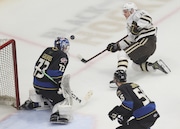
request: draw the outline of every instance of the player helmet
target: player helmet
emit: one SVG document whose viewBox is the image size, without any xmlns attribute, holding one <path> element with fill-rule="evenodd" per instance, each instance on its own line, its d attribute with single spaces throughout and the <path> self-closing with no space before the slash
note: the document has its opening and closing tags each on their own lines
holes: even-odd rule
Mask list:
<svg viewBox="0 0 180 129">
<path fill-rule="evenodd" d="M 123 6 L 123 10 L 128 10 L 129 11 L 133 10 L 137 10 L 137 8 L 136 4 L 132 2 L 127 2 L 129 3 L 125 3 Z"/>
<path fill-rule="evenodd" d="M 123 70 L 116 70 L 114 74 L 114 78 L 115 82 L 126 82 L 127 75 L 125 71 Z"/>
<path fill-rule="evenodd" d="M 57 37 L 57 38 L 54 42 L 54 46 L 66 53 L 69 51 L 70 44 L 67 38 L 61 37 Z"/>
</svg>

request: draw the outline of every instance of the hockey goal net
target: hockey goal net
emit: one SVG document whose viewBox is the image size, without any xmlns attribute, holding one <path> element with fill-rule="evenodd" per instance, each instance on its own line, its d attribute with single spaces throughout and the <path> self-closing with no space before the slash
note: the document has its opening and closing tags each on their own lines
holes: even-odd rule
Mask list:
<svg viewBox="0 0 180 129">
<path fill-rule="evenodd" d="M 17 66 L 16 51 L 16 45 L 15 40 L 11 39 L 0 39 L 0 104 L 2 105 L 9 105 L 17 108 L 18 110 L 20 103 L 19 97 L 18 80 Z"/>
</svg>

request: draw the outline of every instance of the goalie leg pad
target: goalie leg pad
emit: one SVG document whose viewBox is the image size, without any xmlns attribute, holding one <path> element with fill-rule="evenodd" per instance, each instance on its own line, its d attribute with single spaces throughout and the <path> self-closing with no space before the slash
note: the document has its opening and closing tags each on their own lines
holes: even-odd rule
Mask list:
<svg viewBox="0 0 180 129">
<path fill-rule="evenodd" d="M 44 101 L 41 95 L 37 94 L 34 89 L 30 89 L 29 92 L 29 98 L 31 101 L 39 103 L 39 105 L 44 106 Z"/>
<path fill-rule="evenodd" d="M 50 121 L 51 123 L 64 124 L 68 124 L 69 122 L 69 120 L 65 118 L 61 117 L 63 118 L 60 117 L 59 112 L 54 112 L 56 113 L 51 114 Z"/>
<path fill-rule="evenodd" d="M 25 102 L 21 107 L 21 109 L 32 110 L 32 109 L 41 110 L 49 109 L 50 107 L 47 102 L 47 100 L 43 99 L 41 95 L 37 94 L 34 89 L 30 89 L 29 92 L 29 100 L 25 101 Z"/>
<path fill-rule="evenodd" d="M 60 116 L 60 120 L 64 121 L 62 120 L 65 119 L 66 119 L 70 122 L 72 119 L 72 106 L 70 105 L 59 105 L 58 108 Z"/>
<path fill-rule="evenodd" d="M 56 104 L 53 108 L 51 117 L 50 118 L 50 122 L 53 123 L 65 124 L 69 123 L 72 119 L 72 106 L 68 104 L 67 100 L 65 100 L 61 102 Z"/>
</svg>

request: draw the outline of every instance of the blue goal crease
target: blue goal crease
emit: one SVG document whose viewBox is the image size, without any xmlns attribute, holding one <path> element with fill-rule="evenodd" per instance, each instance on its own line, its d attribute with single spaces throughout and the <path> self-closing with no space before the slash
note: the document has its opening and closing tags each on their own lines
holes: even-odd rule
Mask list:
<svg viewBox="0 0 180 129">
<path fill-rule="evenodd" d="M 92 116 L 81 114 L 76 114 L 78 113 L 73 114 L 73 121 L 66 125 L 52 124 L 49 121 L 49 120 L 51 112 L 50 110 L 32 111 L 32 110 L 30 111 L 19 111 L 11 115 L 11 116 L 4 120 L 0 122 L 0 129 L 32 129 L 32 127 L 38 129 L 51 129 L 51 128 L 55 129 L 59 129 L 60 126 L 61 128 L 62 129 L 72 129 L 76 128 L 83 129 L 93 129 L 94 127 L 94 120 Z"/>
</svg>

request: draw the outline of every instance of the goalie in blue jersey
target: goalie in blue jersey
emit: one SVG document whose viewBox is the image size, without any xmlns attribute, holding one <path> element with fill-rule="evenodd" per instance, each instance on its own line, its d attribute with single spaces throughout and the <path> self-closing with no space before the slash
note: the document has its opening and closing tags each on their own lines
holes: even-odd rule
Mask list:
<svg viewBox="0 0 180 129">
<path fill-rule="evenodd" d="M 20 107 L 23 109 L 32 110 L 32 109 L 48 107 L 50 106 L 52 109 L 52 113 L 50 118 L 50 122 L 55 123 L 67 124 L 72 118 L 71 108 L 72 106 L 72 98 L 70 94 L 71 90 L 69 85 L 67 85 L 70 77 L 66 76 L 64 80 L 65 84 L 66 85 L 62 85 L 61 82 L 65 71 L 69 61 L 68 58 L 68 52 L 70 45 L 70 44 L 67 38 L 58 37 L 54 42 L 54 47 L 50 47 L 46 48 L 40 56 L 35 64 L 33 77 L 34 77 L 33 83 L 34 89 L 30 90 L 29 99 Z"/>
</svg>

